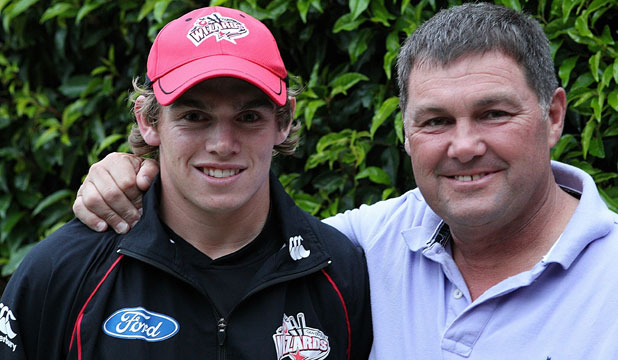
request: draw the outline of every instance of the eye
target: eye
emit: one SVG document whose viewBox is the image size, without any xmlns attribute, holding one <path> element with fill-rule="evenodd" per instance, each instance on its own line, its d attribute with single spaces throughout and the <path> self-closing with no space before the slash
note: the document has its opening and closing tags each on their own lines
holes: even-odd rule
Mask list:
<svg viewBox="0 0 618 360">
<path fill-rule="evenodd" d="M 492 110 L 485 113 L 484 113 L 482 117 L 488 119 L 501 119 L 510 116 L 510 114 L 504 111 L 498 110 Z"/>
<path fill-rule="evenodd" d="M 189 112 L 182 115 L 181 118 L 189 122 L 196 122 L 203 121 L 205 120 L 205 116 L 202 114 L 198 112 Z"/>
<path fill-rule="evenodd" d="M 239 121 L 245 123 L 252 123 L 260 120 L 262 118 L 261 117 L 258 113 L 252 112 L 247 112 L 242 114 L 238 117 L 238 119 Z"/>
<path fill-rule="evenodd" d="M 449 125 L 452 122 L 451 119 L 444 117 L 436 117 L 427 120 L 422 123 L 423 128 L 424 127 L 437 127 Z"/>
</svg>

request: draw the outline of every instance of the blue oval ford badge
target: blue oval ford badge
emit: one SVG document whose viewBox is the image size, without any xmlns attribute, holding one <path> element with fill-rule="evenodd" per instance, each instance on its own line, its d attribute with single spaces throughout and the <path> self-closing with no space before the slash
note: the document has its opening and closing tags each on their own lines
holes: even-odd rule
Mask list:
<svg viewBox="0 0 618 360">
<path fill-rule="evenodd" d="M 105 333 L 113 337 L 128 339 L 140 339 L 152 342 L 161 341 L 171 337 L 177 333 L 179 329 L 179 325 L 177 321 L 170 317 L 165 315 L 149 311 L 141 307 L 127 308 L 118 310 L 107 319 L 103 325 L 103 329 Z"/>
</svg>

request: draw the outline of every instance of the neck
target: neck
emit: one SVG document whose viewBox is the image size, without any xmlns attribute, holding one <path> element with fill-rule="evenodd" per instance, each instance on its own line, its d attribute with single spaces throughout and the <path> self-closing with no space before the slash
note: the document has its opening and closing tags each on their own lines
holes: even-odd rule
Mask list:
<svg viewBox="0 0 618 360">
<path fill-rule="evenodd" d="M 178 202 L 170 201 L 163 192 L 161 198 L 160 215 L 163 221 L 177 234 L 200 251 L 213 259 L 227 255 L 240 249 L 255 239 L 261 232 L 267 219 L 270 206 L 270 194 L 268 181 L 266 181 L 265 190 L 259 191 L 249 203 L 237 209 L 225 211 L 208 212 L 196 210 L 194 206 L 184 201 Z"/>
<path fill-rule="evenodd" d="M 453 239 L 453 257 L 466 282 L 473 300 L 479 297 L 488 289 L 509 277 L 530 269 L 545 256 L 560 236 L 569 221 L 577 206 L 578 200 L 564 192 L 555 184 L 550 190 L 547 197 L 541 206 L 522 222 L 520 218 L 517 223 L 509 224 L 498 229 L 484 231 L 480 229 L 451 228 Z"/>
</svg>

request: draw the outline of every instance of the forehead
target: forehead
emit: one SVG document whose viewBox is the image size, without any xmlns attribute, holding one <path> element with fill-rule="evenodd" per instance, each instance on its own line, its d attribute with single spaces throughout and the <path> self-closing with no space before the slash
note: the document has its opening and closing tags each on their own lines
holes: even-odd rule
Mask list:
<svg viewBox="0 0 618 360">
<path fill-rule="evenodd" d="M 409 94 L 409 106 L 414 106 L 423 101 L 458 101 L 476 96 L 485 96 L 489 93 L 501 92 L 534 93 L 527 83 L 521 66 L 511 57 L 497 51 L 483 54 L 476 54 L 464 56 L 446 65 L 425 62 L 413 67 L 408 80 Z"/>
<path fill-rule="evenodd" d="M 272 100 L 261 90 L 255 86 L 243 80 L 230 77 L 221 77 L 204 80 L 188 90 L 180 97 L 175 102 L 175 104 L 182 104 L 188 101 L 205 101 L 209 103 L 215 103 L 231 101 L 239 105 L 248 102 L 253 102 L 257 101 L 274 106 Z"/>
</svg>

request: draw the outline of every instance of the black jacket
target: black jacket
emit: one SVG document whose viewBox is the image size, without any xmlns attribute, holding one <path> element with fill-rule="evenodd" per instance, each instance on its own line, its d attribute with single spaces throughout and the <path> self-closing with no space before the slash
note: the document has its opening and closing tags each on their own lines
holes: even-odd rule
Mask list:
<svg viewBox="0 0 618 360">
<path fill-rule="evenodd" d="M 33 248 L 9 282 L 0 303 L 0 359 L 8 359 L 259 359 L 367 359 L 372 340 L 371 319 L 367 270 L 363 253 L 336 230 L 299 209 L 289 197 L 275 177 L 271 175 L 271 202 L 276 210 L 271 215 L 280 227 L 283 247 L 267 259 L 244 297 L 224 319 L 209 298 L 197 285 L 196 273 L 183 266 L 183 260 L 158 218 L 158 192 L 153 185 L 144 198 L 144 213 L 139 223 L 126 235 L 118 235 L 111 231 L 96 233 L 74 219 Z M 305 251 L 296 246 L 291 252 L 288 240 L 300 237 Z"/>
</svg>

